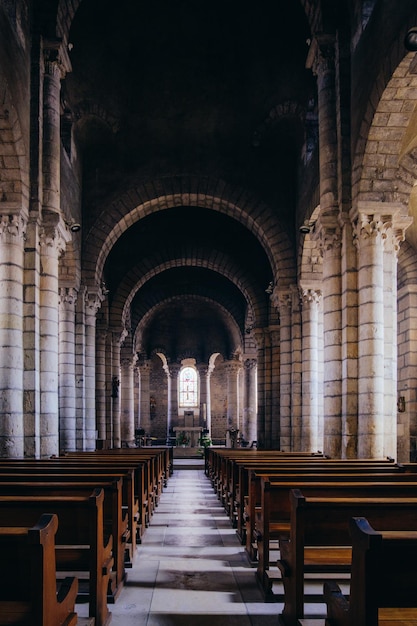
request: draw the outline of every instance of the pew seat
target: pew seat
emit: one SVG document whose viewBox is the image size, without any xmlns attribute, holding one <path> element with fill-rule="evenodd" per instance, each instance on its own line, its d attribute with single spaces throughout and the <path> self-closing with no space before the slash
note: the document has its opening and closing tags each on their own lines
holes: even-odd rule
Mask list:
<svg viewBox="0 0 417 626">
<path fill-rule="evenodd" d="M 304 616 L 304 584 L 306 575 L 310 573 L 320 573 L 324 578 L 331 573 L 343 573 L 351 571 L 352 542 L 349 530 L 349 520 L 353 517 L 365 517 L 373 524 L 383 530 L 394 528 L 409 532 L 417 528 L 417 498 L 399 497 L 306 497 L 299 490 L 295 489 L 290 492 L 291 511 L 289 535 L 281 538 L 279 542 L 280 558 L 277 563 L 282 575 L 284 590 L 284 608 L 280 618 L 280 623 L 286 626 L 298 626 L 299 622 Z M 385 569 L 386 565 L 380 565 Z"/>
<path fill-rule="evenodd" d="M 417 626 L 417 531 L 376 531 L 365 517 L 359 517 L 350 519 L 349 525 L 352 544 L 352 561 L 349 599 L 343 595 L 337 583 L 328 581 L 324 583 L 324 597 L 327 608 L 326 626 Z"/>
<path fill-rule="evenodd" d="M 74 609 L 78 588 L 78 580 L 74 577 L 67 577 L 57 586 L 57 579 L 55 553 L 55 538 L 58 526 L 58 517 L 53 514 L 43 514 L 33 527 L 19 526 L 0 526 L 0 626 L 75 626 L 77 622 L 77 615 Z"/>
<path fill-rule="evenodd" d="M 89 617 L 95 618 L 95 626 L 107 626 L 112 618 L 107 605 L 107 591 L 114 561 L 112 553 L 112 536 L 105 537 L 104 532 L 103 510 L 104 490 L 97 488 L 88 496 L 0 496 L 0 526 L 33 525 L 43 513 L 56 514 L 59 522 L 55 538 L 55 559 L 57 576 L 59 580 L 73 574 L 78 580 L 77 602 L 89 602 Z"/>
</svg>

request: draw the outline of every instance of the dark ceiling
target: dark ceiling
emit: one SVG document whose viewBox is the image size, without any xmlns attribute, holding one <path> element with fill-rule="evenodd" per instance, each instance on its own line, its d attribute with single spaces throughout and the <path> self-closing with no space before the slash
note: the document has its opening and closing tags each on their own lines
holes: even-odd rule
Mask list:
<svg viewBox="0 0 417 626">
<path fill-rule="evenodd" d="M 304 136 L 302 115 L 277 119 L 273 114 L 274 109 L 286 102 L 295 103 L 303 112 L 313 92 L 313 76 L 305 67 L 309 32 L 301 3 L 296 0 L 260 0 L 255 3 L 219 0 L 202 3 L 191 0 L 154 0 L 150 2 L 135 0 L 83 0 L 74 20 L 70 35 L 72 71 L 65 81 L 65 96 L 80 119 L 76 126 L 76 136 L 80 146 L 83 169 L 83 209 L 85 222 L 92 222 L 105 205 L 131 187 L 146 180 L 179 174 L 190 174 L 216 177 L 243 189 L 271 207 L 292 238 L 295 219 L 297 169 Z M 146 259 L 193 259 L 216 250 L 230 259 L 230 273 L 241 271 L 255 289 L 264 291 L 273 276 L 266 254 L 253 234 L 236 221 L 217 212 L 194 207 L 177 207 L 150 215 L 132 226 L 115 245 L 105 265 L 105 279 L 112 299 L 131 272 L 140 275 Z M 157 274 L 139 290 L 133 301 L 132 320 L 138 323 L 157 300 L 178 295 L 207 297 L 227 308 L 243 331 L 247 303 L 231 277 L 225 278 L 223 271 L 203 269 L 195 263 L 195 272 L 187 268 Z M 85 117 L 82 113 L 95 106 L 101 109 L 101 119 Z"/>
</svg>

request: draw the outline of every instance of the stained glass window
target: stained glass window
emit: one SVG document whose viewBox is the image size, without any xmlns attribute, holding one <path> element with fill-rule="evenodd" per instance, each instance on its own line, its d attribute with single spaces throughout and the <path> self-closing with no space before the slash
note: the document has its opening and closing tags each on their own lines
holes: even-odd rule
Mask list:
<svg viewBox="0 0 417 626">
<path fill-rule="evenodd" d="M 186 367 L 181 370 L 180 374 L 179 387 L 179 405 L 183 407 L 197 406 L 198 402 L 197 385 L 197 374 L 195 370 L 191 367 Z"/>
</svg>

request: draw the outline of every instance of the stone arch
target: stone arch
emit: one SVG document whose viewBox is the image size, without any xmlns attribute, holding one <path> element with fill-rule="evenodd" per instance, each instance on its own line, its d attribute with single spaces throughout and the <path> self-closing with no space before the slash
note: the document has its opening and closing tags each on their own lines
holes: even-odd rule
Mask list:
<svg viewBox="0 0 417 626">
<path fill-rule="evenodd" d="M 299 273 L 298 282 L 303 287 L 311 288 L 312 285 L 321 284 L 322 276 L 322 267 L 323 261 L 321 252 L 318 241 L 314 234 L 315 225 L 320 213 L 320 204 L 314 210 L 309 220 L 306 220 L 310 228 L 310 232 L 306 233 L 300 237 L 299 254 L 299 265 L 298 263 Z"/>
<path fill-rule="evenodd" d="M 140 267 L 132 268 L 116 293 L 111 307 L 110 316 L 111 325 L 125 327 L 130 315 L 130 306 L 137 291 L 151 278 L 169 269 L 189 265 L 188 261 L 182 258 L 172 258 L 156 263 L 151 259 L 142 261 Z M 220 255 L 212 251 L 193 251 L 198 253 L 193 258 L 193 266 L 209 269 L 219 273 L 227 278 L 237 286 L 243 295 L 258 326 L 264 324 L 267 313 L 267 304 L 261 300 L 263 295 L 261 288 L 256 292 L 247 279 L 241 272 L 239 267 L 225 255 Z"/>
<path fill-rule="evenodd" d="M 408 158 L 406 154 L 401 158 L 405 136 L 411 120 L 413 111 L 417 103 L 417 75 L 409 73 L 409 67 L 413 54 L 408 54 L 400 63 L 393 73 L 392 77 L 381 96 L 369 131 L 360 179 L 357 184 L 357 199 L 366 201 L 395 202 L 401 201 L 406 207 L 411 190 L 411 185 L 404 184 L 408 177 L 406 171 Z"/>
<path fill-rule="evenodd" d="M 192 296 L 191 299 L 204 300 L 213 304 L 219 309 L 221 313 L 228 321 L 228 329 L 233 340 L 234 349 L 232 350 L 232 354 L 238 353 L 240 348 L 243 344 L 243 337 L 233 317 L 228 310 L 210 298 L 204 298 L 200 296 Z M 141 346 L 142 334 L 143 328 L 145 328 L 149 319 L 154 315 L 157 310 L 163 308 L 167 304 L 180 299 L 177 295 L 160 301 L 144 315 L 133 335 L 133 340 L 134 352 L 142 353 Z M 185 358 L 193 356 L 184 354 L 181 358 Z M 227 359 L 232 355 L 221 355 Z M 159 352 L 164 352 L 160 348 Z"/>
<path fill-rule="evenodd" d="M 400 290 L 407 285 L 417 285 L 417 257 L 415 251 L 415 249 L 406 242 L 401 245 L 398 260 L 398 290 Z"/>
<path fill-rule="evenodd" d="M 27 153 L 18 116 L 10 95 L 5 78 L 0 69 L 0 134 L 1 138 L 0 147 L 0 205 L 2 213 L 27 215 L 29 206 L 29 169 Z"/>
<path fill-rule="evenodd" d="M 231 186 L 219 179 L 213 179 L 206 177 L 178 176 L 154 180 L 130 190 L 115 200 L 109 211 L 103 211 L 90 227 L 85 239 L 84 277 L 86 284 L 100 284 L 105 261 L 112 247 L 122 234 L 139 219 L 154 212 L 180 206 L 193 206 L 215 210 L 228 215 L 242 224 L 257 238 L 265 250 L 277 283 L 284 285 L 294 283 L 295 267 L 293 247 L 287 233 L 270 207 L 254 198 L 245 190 Z"/>
</svg>

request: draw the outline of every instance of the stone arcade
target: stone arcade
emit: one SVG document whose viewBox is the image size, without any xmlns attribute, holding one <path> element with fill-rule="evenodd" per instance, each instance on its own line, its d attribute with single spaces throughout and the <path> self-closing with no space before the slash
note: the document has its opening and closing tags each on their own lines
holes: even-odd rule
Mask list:
<svg viewBox="0 0 417 626">
<path fill-rule="evenodd" d="M 225 443 L 228 432 L 238 433 L 237 441 L 285 451 L 322 450 L 333 457 L 391 457 L 404 461 L 415 458 L 417 443 L 417 230 L 413 218 L 417 210 L 417 55 L 404 44 L 407 32 L 417 25 L 416 0 L 288 0 L 250 4 L 218 1 L 202 3 L 128 0 L 0 0 L 0 457 L 45 457 L 65 451 L 134 445 L 137 431 L 163 443 L 184 427 L 199 429 L 216 442 Z"/>
</svg>

